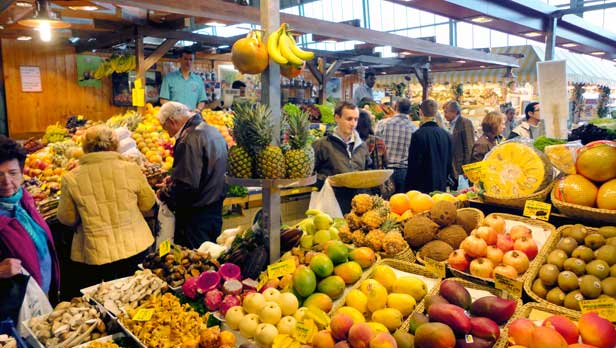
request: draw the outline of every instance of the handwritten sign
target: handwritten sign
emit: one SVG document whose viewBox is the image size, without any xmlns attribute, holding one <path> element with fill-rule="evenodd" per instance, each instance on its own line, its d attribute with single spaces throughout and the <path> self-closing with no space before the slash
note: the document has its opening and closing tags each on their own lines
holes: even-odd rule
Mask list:
<svg viewBox="0 0 616 348">
<path fill-rule="evenodd" d="M 425 265 L 426 269 L 430 272 L 434 274 L 439 278 L 445 278 L 446 274 L 445 264 L 441 262 L 426 257 L 425 259 L 424 257 Z"/>
<path fill-rule="evenodd" d="M 548 221 L 550 214 L 552 205 L 547 203 L 531 200 L 527 200 L 524 207 L 523 215 L 528 217 L 546 221 Z"/>
<path fill-rule="evenodd" d="M 602 299 L 587 300 L 583 300 L 579 301 L 580 307 L 583 314 L 585 313 L 594 312 L 600 316 L 612 322 L 616 322 L 616 300 L 613 298 L 600 298 Z"/>
<path fill-rule="evenodd" d="M 153 308 L 149 309 L 141 308 L 143 309 L 139 309 L 133 317 L 132 320 L 137 321 L 149 321 L 153 315 L 154 314 L 154 310 Z"/>
<path fill-rule="evenodd" d="M 480 181 L 480 180 L 484 178 L 487 167 L 486 161 L 480 161 L 478 162 L 470 163 L 462 166 L 463 172 L 471 182 L 476 183 Z"/>
<path fill-rule="evenodd" d="M 288 274 L 292 274 L 295 270 L 296 267 L 294 258 L 289 258 L 291 259 L 284 260 L 268 266 L 267 272 L 270 279 L 280 277 Z"/>
<path fill-rule="evenodd" d="M 170 242 L 169 240 L 164 240 L 159 246 L 159 256 L 162 257 L 166 255 L 170 252 L 171 247 Z"/>
<path fill-rule="evenodd" d="M 515 279 L 510 278 L 496 272 L 494 279 L 495 283 L 495 288 L 503 290 L 507 292 L 512 296 L 518 298 L 522 297 L 522 293 L 523 283 Z"/>
<path fill-rule="evenodd" d="M 40 67 L 36 66 L 20 66 L 19 69 L 20 71 L 20 75 L 22 92 L 42 92 L 42 87 L 41 78 Z"/>
<path fill-rule="evenodd" d="M 297 322 L 295 327 L 292 332 L 292 336 L 298 341 L 303 344 L 305 344 L 312 341 L 314 334 L 314 329 L 315 325 L 312 319 L 304 319 L 304 320 Z"/>
</svg>

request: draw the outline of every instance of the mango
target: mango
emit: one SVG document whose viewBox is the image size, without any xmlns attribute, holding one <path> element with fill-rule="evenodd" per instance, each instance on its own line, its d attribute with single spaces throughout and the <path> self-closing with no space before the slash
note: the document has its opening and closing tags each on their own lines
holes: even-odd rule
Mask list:
<svg viewBox="0 0 616 348">
<path fill-rule="evenodd" d="M 458 306 L 463 308 L 467 310 L 470 308 L 472 301 L 471 296 L 467 289 L 458 282 L 451 280 L 442 280 L 441 286 L 440 284 L 439 294 L 444 298 L 450 303 Z"/>
<path fill-rule="evenodd" d="M 440 303 L 447 304 L 449 303 L 445 298 L 439 295 L 430 295 L 426 297 L 425 302 L 425 307 L 427 311 L 432 305 Z"/>
<path fill-rule="evenodd" d="M 388 333 L 380 332 L 370 341 L 370 348 L 397 348 L 397 344 L 396 341 L 393 336 Z"/>
<path fill-rule="evenodd" d="M 307 297 L 315 291 L 317 283 L 316 282 L 316 277 L 314 273 L 311 269 L 304 265 L 300 265 L 294 273 L 293 278 L 293 286 L 294 292 L 304 298 Z"/>
<path fill-rule="evenodd" d="M 551 327 L 555 329 L 565 340 L 569 344 L 573 344 L 578 342 L 579 337 L 579 333 L 577 325 L 567 317 L 562 315 L 554 315 L 544 320 L 542 326 Z"/>
<path fill-rule="evenodd" d="M 344 280 L 340 277 L 335 275 L 332 275 L 320 281 L 317 286 L 317 291 L 323 293 L 327 295 L 334 300 L 340 297 L 343 293 L 345 289 L 345 284 Z"/>
<path fill-rule="evenodd" d="M 310 269 L 314 272 L 316 276 L 320 278 L 324 278 L 330 275 L 333 271 L 334 266 L 332 260 L 323 253 L 318 253 L 311 258 L 310 265 Z"/>
<path fill-rule="evenodd" d="M 393 335 L 393 336 L 396 341 L 398 348 L 413 348 L 414 346 L 414 336 L 411 334 L 402 330 L 397 330 Z"/>
<path fill-rule="evenodd" d="M 364 318 L 363 314 L 353 307 L 345 306 L 340 308 L 336 311 L 336 314 L 341 313 L 348 315 L 352 319 L 354 323 L 361 323 L 365 322 L 365 318 Z"/>
<path fill-rule="evenodd" d="M 455 348 L 456 341 L 454 333 L 450 327 L 444 324 L 436 322 L 431 322 L 422 325 L 416 330 L 414 343 L 416 348 Z"/>
<path fill-rule="evenodd" d="M 487 317 L 493 320 L 498 324 L 503 324 L 508 321 L 515 311 L 516 307 L 516 302 L 513 300 L 504 299 L 494 296 L 485 296 L 473 302 L 470 309 L 471 314 L 475 316 Z"/>
<path fill-rule="evenodd" d="M 368 348 L 371 340 L 376 336 L 376 332 L 366 323 L 356 323 L 350 328 L 348 336 L 348 341 L 353 348 Z"/>
<path fill-rule="evenodd" d="M 415 277 L 409 276 L 404 276 L 399 278 L 393 283 L 392 287 L 392 291 L 396 293 L 403 293 L 408 294 L 414 297 L 416 301 L 421 301 L 427 292 L 427 286 L 422 280 Z"/>
<path fill-rule="evenodd" d="M 616 346 L 616 329 L 608 320 L 598 316 L 596 313 L 587 313 L 582 316 L 578 322 L 579 331 L 583 343 L 595 346 L 599 348 L 611 348 Z"/>
<path fill-rule="evenodd" d="M 497 340 L 500 336 L 500 329 L 498 325 L 492 320 L 488 318 L 482 317 L 470 317 L 471 329 L 470 333 L 475 338 L 482 338 L 493 342 Z"/>
<path fill-rule="evenodd" d="M 394 283 L 397 279 L 396 275 L 392 268 L 386 265 L 378 265 L 374 267 L 372 274 L 372 278 L 382 284 L 386 288 L 388 292 L 391 292 Z"/>
<path fill-rule="evenodd" d="M 465 338 L 460 338 L 456 340 L 456 348 L 489 348 L 493 347 L 494 342 L 492 341 L 477 337 L 473 337 L 473 341 L 469 343 L 470 342 L 467 342 Z"/>
<path fill-rule="evenodd" d="M 436 304 L 431 306 L 428 312 L 428 315 L 431 321 L 443 323 L 447 325 L 458 335 L 465 335 L 470 332 L 472 327 L 470 319 L 464 312 L 463 308 L 450 304 Z"/>
<path fill-rule="evenodd" d="M 530 344 L 531 336 L 532 331 L 537 327 L 534 322 L 526 318 L 515 318 L 508 326 L 508 338 L 512 343 L 516 345 L 527 346 Z"/>
<path fill-rule="evenodd" d="M 544 348 L 548 347 L 553 348 L 566 348 L 567 344 L 565 340 L 557 331 L 552 328 L 546 327 L 538 327 L 532 331 L 530 343 L 528 348 Z"/>
<path fill-rule="evenodd" d="M 354 283 L 360 279 L 363 271 L 361 267 L 358 263 L 353 261 L 349 261 L 342 264 L 337 265 L 334 269 L 334 274 L 340 276 L 344 280 L 347 285 Z"/>
<path fill-rule="evenodd" d="M 360 247 L 352 250 L 349 254 L 349 259 L 358 263 L 364 269 L 368 268 L 373 265 L 376 260 L 376 255 L 374 251 L 370 248 L 366 247 Z"/>
<path fill-rule="evenodd" d="M 380 332 L 389 333 L 389 331 L 387 327 L 380 323 L 372 321 L 373 322 L 368 322 L 367 324 L 373 328 L 376 333 L 382 333 Z"/>
<path fill-rule="evenodd" d="M 326 243 L 324 248 L 325 252 L 335 265 L 337 265 L 346 262 L 349 254 L 348 247 L 340 241 L 336 240 L 334 241 L 330 241 Z"/>
<path fill-rule="evenodd" d="M 361 290 L 357 289 L 351 289 L 345 298 L 346 305 L 354 308 L 361 313 L 367 313 L 367 305 L 368 301 L 367 297 Z"/>
<path fill-rule="evenodd" d="M 424 324 L 429 322 L 429 318 L 425 315 L 422 313 L 413 313 L 408 317 L 409 323 L 409 332 L 413 334 L 415 334 L 416 331 L 418 327 Z"/>
<path fill-rule="evenodd" d="M 336 313 L 332 318 L 330 323 L 330 327 L 333 337 L 337 340 L 344 340 L 348 337 L 348 332 L 354 323 L 353 319 L 348 315 L 344 313 Z"/>
<path fill-rule="evenodd" d="M 308 307 L 313 306 L 320 309 L 326 313 L 330 311 L 333 305 L 332 299 L 327 295 L 319 292 L 311 294 L 308 298 L 306 298 L 303 303 L 303 306 Z"/>
<path fill-rule="evenodd" d="M 332 336 L 330 332 L 330 331 L 325 330 L 321 330 L 314 335 L 312 342 L 312 347 L 315 348 L 333 348 L 335 344 L 334 338 Z"/>
<path fill-rule="evenodd" d="M 387 307 L 396 309 L 401 312 L 404 317 L 408 316 L 412 312 L 415 307 L 416 303 L 415 299 L 410 295 L 406 294 L 390 293 L 387 299 Z"/>
<path fill-rule="evenodd" d="M 373 321 L 383 324 L 391 332 L 397 329 L 401 326 L 403 321 L 403 317 L 401 313 L 397 309 L 389 308 L 383 308 L 385 309 L 380 309 L 373 312 L 371 317 Z"/>
<path fill-rule="evenodd" d="M 384 286 L 372 279 L 368 279 L 361 283 L 360 290 L 367 296 L 367 307 L 368 311 L 373 312 L 380 309 L 385 308 L 387 301 L 387 291 Z"/>
<path fill-rule="evenodd" d="M 314 234 L 313 243 L 319 245 L 320 248 L 324 248 L 326 243 L 331 240 L 332 240 L 331 235 L 329 229 L 321 229 L 323 230 L 319 230 Z"/>
</svg>

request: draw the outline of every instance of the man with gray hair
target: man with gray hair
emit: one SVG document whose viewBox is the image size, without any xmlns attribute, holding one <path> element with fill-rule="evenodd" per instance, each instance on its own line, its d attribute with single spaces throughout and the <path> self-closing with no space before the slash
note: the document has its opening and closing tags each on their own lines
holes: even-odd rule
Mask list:
<svg viewBox="0 0 616 348">
<path fill-rule="evenodd" d="M 463 176 L 462 166 L 471 163 L 472 150 L 475 142 L 474 137 L 474 130 L 472 121 L 466 118 L 461 115 L 461 106 L 457 101 L 451 100 L 443 106 L 444 116 L 448 122 L 450 131 L 452 135 L 453 157 L 453 168 L 454 176 L 459 182 L 464 179 Z"/>
<path fill-rule="evenodd" d="M 222 205 L 224 198 L 224 175 L 226 170 L 227 156 L 227 144 L 219 131 L 215 128 L 206 124 L 199 113 L 194 114 L 186 105 L 176 102 L 169 101 L 162 106 L 158 114 L 159 120 L 165 130 L 176 139 L 174 149 L 174 161 L 171 177 L 166 178 L 157 194 L 160 200 L 168 205 L 170 209 L 174 211 L 176 220 L 174 242 L 192 249 L 197 249 L 205 241 L 215 241 L 222 229 Z"/>
</svg>

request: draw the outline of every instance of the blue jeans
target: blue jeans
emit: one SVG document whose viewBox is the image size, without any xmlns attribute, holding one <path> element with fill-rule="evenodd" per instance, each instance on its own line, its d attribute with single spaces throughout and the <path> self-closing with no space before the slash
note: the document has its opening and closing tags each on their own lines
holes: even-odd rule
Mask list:
<svg viewBox="0 0 616 348">
<path fill-rule="evenodd" d="M 394 171 L 391 178 L 394 184 L 395 188 L 395 193 L 405 193 L 405 182 L 406 178 L 407 170 L 406 168 L 393 168 Z"/>
</svg>

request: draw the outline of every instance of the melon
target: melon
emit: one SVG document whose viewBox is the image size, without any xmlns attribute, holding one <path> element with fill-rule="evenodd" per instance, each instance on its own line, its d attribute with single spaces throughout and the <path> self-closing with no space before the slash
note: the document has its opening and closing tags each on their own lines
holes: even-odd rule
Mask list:
<svg viewBox="0 0 616 348">
<path fill-rule="evenodd" d="M 604 182 L 616 178 L 616 142 L 612 141 L 594 141 L 579 149 L 577 154 L 576 167 L 577 173 L 578 173 L 595 182 Z"/>
<path fill-rule="evenodd" d="M 597 207 L 601 209 L 605 209 L 616 210 L 616 178 L 606 182 L 599 188 L 596 201 L 597 203 Z"/>
<path fill-rule="evenodd" d="M 575 174 L 573 175 L 569 175 L 557 182 L 554 189 L 555 197 L 559 200 L 569 203 L 590 207 L 594 207 L 597 196 L 597 187 L 589 180 L 581 175 Z"/>
</svg>

